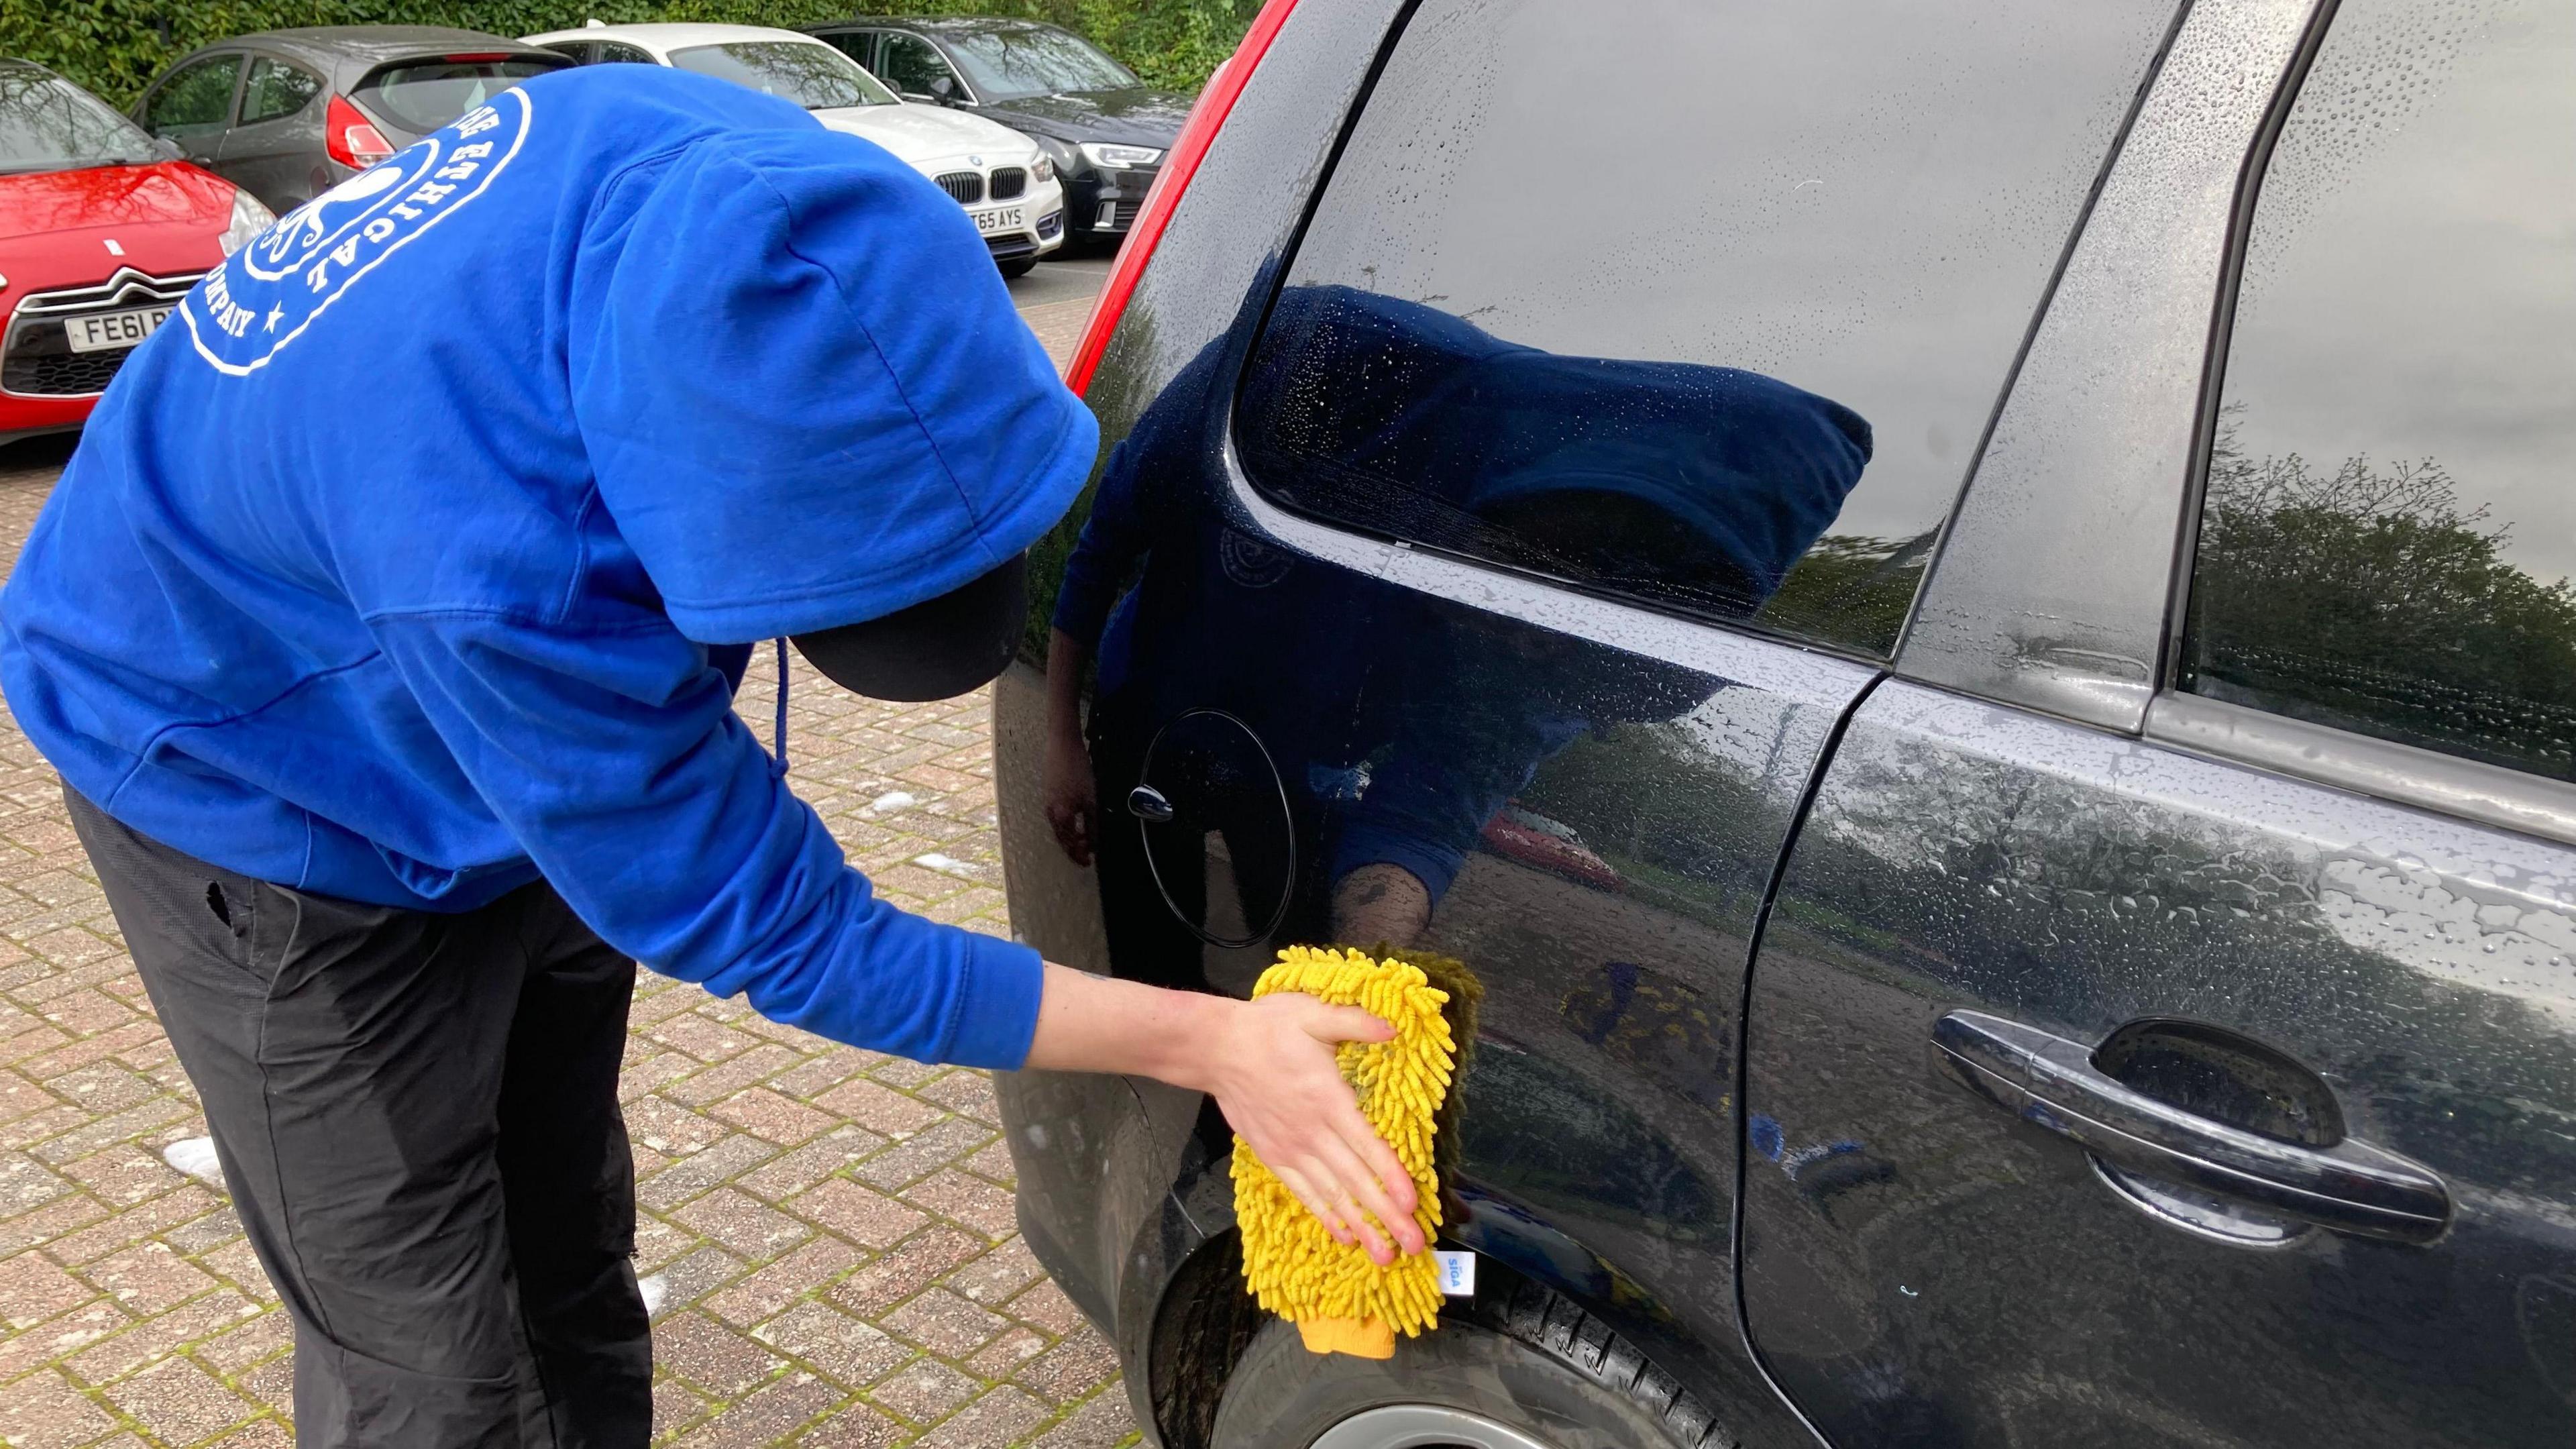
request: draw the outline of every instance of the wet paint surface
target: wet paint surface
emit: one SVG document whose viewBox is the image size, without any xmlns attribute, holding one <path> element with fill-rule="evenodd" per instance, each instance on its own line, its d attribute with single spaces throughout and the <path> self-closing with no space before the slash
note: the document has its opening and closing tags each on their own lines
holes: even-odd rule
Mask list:
<svg viewBox="0 0 2576 1449">
<path fill-rule="evenodd" d="M 1748 1107 L 1794 1140 L 1857 1144 L 1792 1172 L 1753 1163 L 1747 1177 L 1746 1304 L 1764 1357 L 1837 1442 L 2213 1444 L 2563 1444 L 2576 1423 L 2565 1285 L 2576 1280 L 2576 992 L 2576 853 L 1896 683 L 1877 690 L 1850 727 L 1793 856 L 1754 980 Z M 2322 1076 L 2352 1136 L 2421 1163 L 2447 1181 L 2456 1214 L 2448 1235 L 2422 1248 L 2309 1230 L 2266 1252 L 2204 1241 L 2118 1195 L 2072 1143 L 2017 1122 L 1936 1071 L 1925 1049 L 1936 1017 L 1964 1005 L 2090 1043 L 2143 1016 L 2224 1023 Z"/>
</svg>

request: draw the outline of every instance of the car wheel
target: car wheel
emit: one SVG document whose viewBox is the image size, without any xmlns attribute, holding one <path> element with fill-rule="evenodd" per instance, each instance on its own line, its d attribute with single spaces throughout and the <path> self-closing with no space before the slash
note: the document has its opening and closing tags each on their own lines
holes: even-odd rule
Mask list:
<svg viewBox="0 0 2576 1449">
<path fill-rule="evenodd" d="M 1705 1407 L 1604 1324 L 1559 1295 L 1526 1283 L 1513 1285 L 1498 1303 L 1450 1309 L 1439 1328 L 1421 1337 L 1401 1340 L 1391 1361 L 1307 1353 L 1293 1325 L 1275 1320 L 1258 1331 L 1227 1382 L 1211 1436 L 1215 1449 L 1631 1449 L 1649 1446 L 1695 1449 L 1729 1443 Z"/>
<path fill-rule="evenodd" d="M 1006 278 L 1016 278 L 1026 275 L 1036 266 L 1037 258 L 1033 256 L 1014 260 L 997 262 L 1001 274 Z"/>
</svg>

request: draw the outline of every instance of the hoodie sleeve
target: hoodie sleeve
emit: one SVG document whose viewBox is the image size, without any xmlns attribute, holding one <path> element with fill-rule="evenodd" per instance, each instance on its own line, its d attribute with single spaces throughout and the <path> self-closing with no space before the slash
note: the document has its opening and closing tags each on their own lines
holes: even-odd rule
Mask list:
<svg viewBox="0 0 2576 1449">
<path fill-rule="evenodd" d="M 444 613 L 374 620 L 377 639 L 473 786 L 570 906 L 607 941 L 653 968 L 726 997 L 740 993 L 764 1016 L 843 1042 L 920 1060 L 1010 1069 L 1021 1065 L 1033 1034 L 1042 981 L 1040 957 L 1026 947 L 915 917 L 876 898 L 817 817 L 772 771 L 770 758 L 733 713 L 729 687 L 702 650 L 660 623 L 613 633 L 574 631 L 492 615 Z"/>
</svg>

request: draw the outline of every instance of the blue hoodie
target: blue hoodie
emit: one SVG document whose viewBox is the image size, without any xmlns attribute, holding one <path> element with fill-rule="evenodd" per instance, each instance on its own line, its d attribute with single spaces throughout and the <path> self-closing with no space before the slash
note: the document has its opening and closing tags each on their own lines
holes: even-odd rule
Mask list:
<svg viewBox="0 0 2576 1449">
<path fill-rule="evenodd" d="M 878 901 L 730 708 L 748 642 L 880 616 L 962 584 L 1022 550 L 1065 511 L 1094 459 L 1096 428 L 1015 314 L 985 248 L 956 204 L 906 165 L 784 102 L 723 82 L 653 67 L 604 65 L 535 79 L 291 214 L 216 270 L 127 362 L 36 525 L 0 605 L 0 681 L 21 725 L 72 787 L 139 832 L 242 874 L 315 893 L 427 911 L 467 911 L 542 876 L 608 941 L 653 967 L 828 1037 L 927 1060 L 1016 1067 L 1033 1033 L 1041 969 L 1027 948 L 921 920 Z"/>
</svg>

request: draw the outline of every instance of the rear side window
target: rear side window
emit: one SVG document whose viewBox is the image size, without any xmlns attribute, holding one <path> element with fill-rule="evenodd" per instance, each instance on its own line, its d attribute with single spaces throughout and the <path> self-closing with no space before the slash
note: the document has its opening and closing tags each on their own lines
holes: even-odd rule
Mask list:
<svg viewBox="0 0 2576 1449">
<path fill-rule="evenodd" d="M 243 59 L 239 54 L 212 56 L 180 69 L 153 93 L 145 108 L 144 126 L 156 135 L 165 136 L 227 126 Z"/>
<path fill-rule="evenodd" d="M 653 57 L 641 48 L 617 42 L 601 42 L 595 61 L 600 63 L 654 64 Z"/>
<path fill-rule="evenodd" d="M 263 56 L 252 59 L 243 91 L 240 122 L 245 125 L 292 116 L 302 110 L 321 91 L 321 78 L 290 63 Z"/>
<path fill-rule="evenodd" d="M 1744 620 L 1866 654 L 1887 654 L 2072 226 L 2175 13 L 2172 0 L 1895 1 L 1785 7 L 1758 0 L 1664 0 L 1624 7 L 1614 25 L 1586 0 L 1427 0 L 1407 25 L 1328 183 L 1245 377 L 1237 436 L 1250 478 L 1272 497 L 1308 513 L 1694 614 Z"/>
<path fill-rule="evenodd" d="M 2183 686 L 2206 696 L 2564 780 L 2576 778 L 2576 410 L 2576 8 L 2494 5 L 2439 12 L 2413 0 L 2343 0 L 2261 180 L 2226 361 L 2183 652 Z"/>
<path fill-rule="evenodd" d="M 420 134 L 446 127 L 468 111 L 534 76 L 565 68 L 563 60 L 516 56 L 504 59 L 434 59 L 389 65 L 370 74 L 355 93 L 370 109 L 405 130 Z"/>
</svg>

